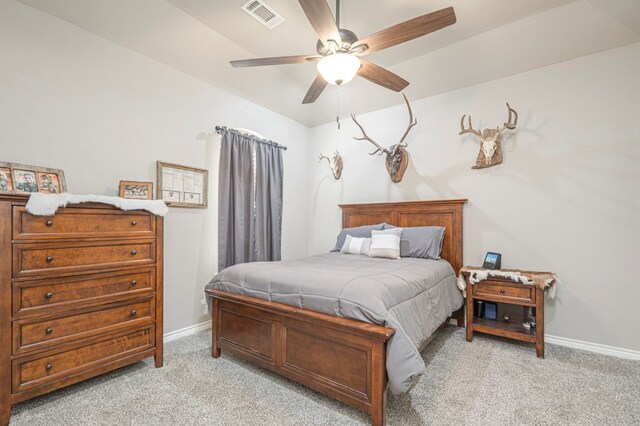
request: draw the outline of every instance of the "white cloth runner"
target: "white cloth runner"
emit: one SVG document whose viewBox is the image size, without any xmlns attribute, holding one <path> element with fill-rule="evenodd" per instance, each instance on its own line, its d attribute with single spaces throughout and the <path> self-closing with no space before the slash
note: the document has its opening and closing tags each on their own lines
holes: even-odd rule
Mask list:
<svg viewBox="0 0 640 426">
<path fill-rule="evenodd" d="M 126 199 L 114 196 L 88 195 L 79 195 L 66 193 L 54 194 L 32 193 L 26 205 L 26 211 L 37 216 L 51 216 L 55 214 L 59 207 L 64 207 L 68 204 L 77 204 L 89 202 L 95 202 L 109 204 L 123 210 L 145 210 L 157 216 L 165 216 L 169 209 L 162 200 L 142 200 Z"/>
</svg>

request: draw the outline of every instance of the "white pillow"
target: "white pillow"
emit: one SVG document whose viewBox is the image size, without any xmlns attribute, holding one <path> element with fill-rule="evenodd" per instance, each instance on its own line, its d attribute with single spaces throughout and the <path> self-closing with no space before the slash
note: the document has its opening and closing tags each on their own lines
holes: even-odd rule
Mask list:
<svg viewBox="0 0 640 426">
<path fill-rule="evenodd" d="M 382 230 L 383 231 L 372 230 L 372 240 L 369 252 L 369 257 L 374 257 L 396 259 L 400 259 L 400 241 L 402 232 L 402 228 L 392 228 L 394 229 Z"/>
<path fill-rule="evenodd" d="M 359 254 L 368 255 L 371 244 L 371 238 L 361 238 L 353 237 L 350 235 L 345 236 L 345 242 L 341 248 L 340 252 L 344 254 Z"/>
</svg>

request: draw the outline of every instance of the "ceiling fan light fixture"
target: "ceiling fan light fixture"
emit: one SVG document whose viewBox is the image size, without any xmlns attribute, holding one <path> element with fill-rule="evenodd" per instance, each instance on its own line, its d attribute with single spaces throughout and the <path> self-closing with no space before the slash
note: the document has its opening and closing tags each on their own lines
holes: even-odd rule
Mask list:
<svg viewBox="0 0 640 426">
<path fill-rule="evenodd" d="M 339 85 L 346 84 L 354 78 L 361 66 L 360 60 L 357 56 L 347 53 L 340 52 L 333 54 L 327 55 L 318 62 L 317 69 L 326 82 L 333 85 Z"/>
</svg>

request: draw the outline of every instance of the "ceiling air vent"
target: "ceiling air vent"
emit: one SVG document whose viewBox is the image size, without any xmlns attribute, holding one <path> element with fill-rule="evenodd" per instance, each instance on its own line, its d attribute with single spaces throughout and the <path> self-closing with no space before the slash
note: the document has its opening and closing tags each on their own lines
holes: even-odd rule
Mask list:
<svg viewBox="0 0 640 426">
<path fill-rule="evenodd" d="M 249 0 L 241 7 L 244 11 L 268 28 L 272 29 L 284 22 L 284 18 L 262 0 Z"/>
</svg>

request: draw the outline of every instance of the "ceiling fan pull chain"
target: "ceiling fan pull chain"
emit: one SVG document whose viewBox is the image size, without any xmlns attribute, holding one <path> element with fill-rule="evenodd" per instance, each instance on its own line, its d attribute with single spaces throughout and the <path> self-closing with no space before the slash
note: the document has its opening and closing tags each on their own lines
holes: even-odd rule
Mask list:
<svg viewBox="0 0 640 426">
<path fill-rule="evenodd" d="M 337 115 L 336 117 L 337 127 L 339 131 L 341 129 L 340 116 L 340 88 L 338 85 L 337 94 Z"/>
</svg>

